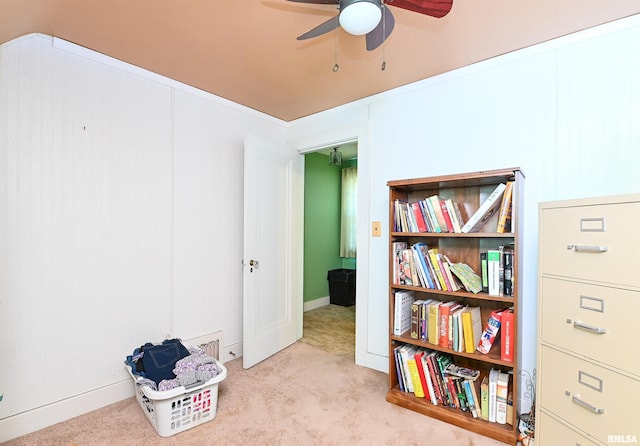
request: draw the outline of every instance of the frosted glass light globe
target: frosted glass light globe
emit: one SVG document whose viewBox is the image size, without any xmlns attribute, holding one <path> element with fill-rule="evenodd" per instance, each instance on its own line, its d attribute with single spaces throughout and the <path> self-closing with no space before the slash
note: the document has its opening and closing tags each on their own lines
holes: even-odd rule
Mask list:
<svg viewBox="0 0 640 446">
<path fill-rule="evenodd" d="M 347 32 L 353 35 L 363 35 L 368 33 L 376 27 L 380 21 L 382 13 L 379 2 L 372 2 L 368 0 L 361 0 L 349 4 L 340 11 L 339 20 L 340 26 Z"/>
</svg>

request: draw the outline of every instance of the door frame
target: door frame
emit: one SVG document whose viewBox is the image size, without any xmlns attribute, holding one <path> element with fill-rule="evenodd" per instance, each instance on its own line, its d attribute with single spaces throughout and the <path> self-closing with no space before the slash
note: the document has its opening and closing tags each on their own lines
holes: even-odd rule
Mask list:
<svg viewBox="0 0 640 446">
<path fill-rule="evenodd" d="M 384 372 L 388 372 L 388 356 L 370 352 L 369 345 L 369 302 L 366 298 L 369 294 L 369 230 L 370 208 L 369 193 L 370 167 L 368 127 L 366 124 L 357 124 L 325 132 L 319 133 L 295 139 L 288 140 L 287 147 L 292 149 L 303 155 L 310 153 L 332 146 L 355 142 L 358 146 L 358 211 L 357 238 L 358 254 L 356 262 L 357 273 L 356 278 L 356 331 L 355 360 L 356 364 Z M 298 339 L 302 337 L 303 331 L 303 297 L 301 294 L 299 303 L 298 320 Z M 302 276 L 298 288 L 302 289 Z"/>
</svg>

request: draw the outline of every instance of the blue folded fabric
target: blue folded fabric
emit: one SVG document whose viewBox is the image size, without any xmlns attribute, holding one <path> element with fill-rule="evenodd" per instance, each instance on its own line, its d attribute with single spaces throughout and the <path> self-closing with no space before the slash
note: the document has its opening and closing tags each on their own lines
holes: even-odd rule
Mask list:
<svg viewBox="0 0 640 446">
<path fill-rule="evenodd" d="M 173 371 L 177 362 L 191 354 L 188 350 L 178 339 L 170 339 L 164 341 L 160 344 L 147 343 L 135 350 L 133 356 L 128 356 L 125 362 L 132 367 L 132 371 L 136 374 L 151 380 L 158 384 L 163 380 L 168 379 L 173 379 L 176 377 Z"/>
</svg>

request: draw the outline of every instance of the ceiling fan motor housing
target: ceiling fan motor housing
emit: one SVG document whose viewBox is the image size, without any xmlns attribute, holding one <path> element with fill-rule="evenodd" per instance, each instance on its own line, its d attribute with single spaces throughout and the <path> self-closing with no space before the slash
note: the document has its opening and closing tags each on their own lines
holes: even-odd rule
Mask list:
<svg viewBox="0 0 640 446">
<path fill-rule="evenodd" d="M 372 31 L 380 22 L 382 15 L 382 7 L 381 0 L 340 0 L 339 5 L 339 18 L 340 26 L 347 32 L 353 35 L 364 35 Z"/>
</svg>

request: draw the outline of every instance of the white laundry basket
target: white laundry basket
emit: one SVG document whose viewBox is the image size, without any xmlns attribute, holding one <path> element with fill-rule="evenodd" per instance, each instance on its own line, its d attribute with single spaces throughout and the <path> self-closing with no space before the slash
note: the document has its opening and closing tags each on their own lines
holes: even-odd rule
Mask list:
<svg viewBox="0 0 640 446">
<path fill-rule="evenodd" d="M 219 371 L 216 376 L 205 382 L 186 388 L 182 386 L 164 391 L 154 391 L 147 385 L 140 385 L 136 383 L 142 379 L 133 373 L 130 366 L 126 367 L 134 383 L 136 398 L 147 418 L 160 437 L 167 437 L 215 419 L 216 414 L 218 397 L 218 384 L 226 378 L 227 370 L 220 362 L 215 361 Z"/>
</svg>

